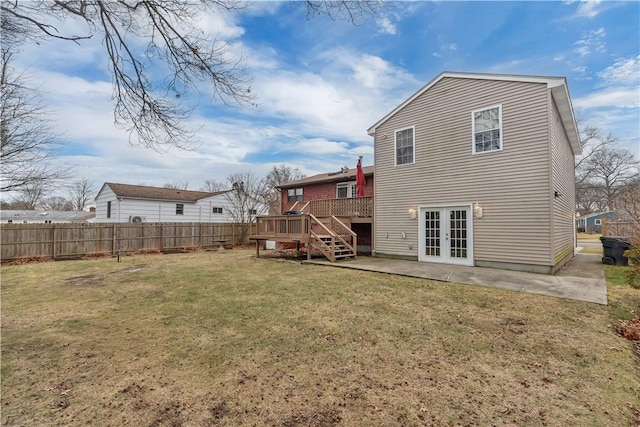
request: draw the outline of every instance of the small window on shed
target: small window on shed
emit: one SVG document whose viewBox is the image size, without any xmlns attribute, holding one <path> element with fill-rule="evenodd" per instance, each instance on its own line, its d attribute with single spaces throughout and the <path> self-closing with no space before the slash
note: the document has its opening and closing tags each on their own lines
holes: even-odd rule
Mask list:
<svg viewBox="0 0 640 427">
<path fill-rule="evenodd" d="M 177 204 L 176 205 L 176 215 L 183 215 L 184 213 L 184 204 L 179 204 L 181 203 Z"/>
<path fill-rule="evenodd" d="M 594 224 L 599 226 L 602 225 L 602 220 L 600 219 L 595 219 Z"/>
<path fill-rule="evenodd" d="M 107 203 L 107 207 L 106 218 L 111 218 L 111 201 L 108 201 Z"/>
</svg>

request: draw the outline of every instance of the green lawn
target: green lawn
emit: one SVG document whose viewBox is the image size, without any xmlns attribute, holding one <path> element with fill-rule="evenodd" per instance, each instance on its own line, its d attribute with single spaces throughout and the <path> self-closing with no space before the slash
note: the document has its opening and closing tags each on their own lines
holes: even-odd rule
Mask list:
<svg viewBox="0 0 640 427">
<path fill-rule="evenodd" d="M 96 425 L 187 426 L 271 425 L 276 426 L 367 426 L 474 425 L 589 426 L 636 425 L 639 406 L 640 382 L 633 345 L 616 334 L 612 325 L 639 312 L 640 293 L 618 280 L 621 268 L 607 267 L 612 307 L 535 295 L 269 259 L 255 259 L 251 250 L 125 257 L 119 264 L 114 258 L 2 266 L 2 426 Z"/>
</svg>

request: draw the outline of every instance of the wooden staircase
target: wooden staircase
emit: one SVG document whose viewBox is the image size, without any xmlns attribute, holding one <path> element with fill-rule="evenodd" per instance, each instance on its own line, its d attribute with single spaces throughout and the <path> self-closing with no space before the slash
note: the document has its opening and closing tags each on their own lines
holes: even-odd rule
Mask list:
<svg viewBox="0 0 640 427">
<path fill-rule="evenodd" d="M 335 216 L 319 219 L 310 213 L 311 223 L 311 232 L 312 240 L 309 245 L 309 254 L 312 248 L 316 248 L 326 257 L 332 262 L 336 262 L 337 260 L 357 257 L 357 235 L 347 226 Z"/>
</svg>

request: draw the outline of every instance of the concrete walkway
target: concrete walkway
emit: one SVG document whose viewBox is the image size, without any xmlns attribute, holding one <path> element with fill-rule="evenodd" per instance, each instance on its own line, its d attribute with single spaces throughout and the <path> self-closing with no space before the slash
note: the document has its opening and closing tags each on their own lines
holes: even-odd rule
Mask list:
<svg viewBox="0 0 640 427">
<path fill-rule="evenodd" d="M 574 259 L 566 265 L 555 275 L 548 275 L 488 268 L 460 266 L 445 264 L 429 263 L 362 256 L 352 260 L 346 260 L 332 263 L 327 260 L 313 260 L 304 262 L 315 264 L 377 272 L 473 285 L 532 293 L 601 304 L 607 304 L 607 291 L 603 267 L 601 263 L 601 255 L 578 253 Z"/>
</svg>

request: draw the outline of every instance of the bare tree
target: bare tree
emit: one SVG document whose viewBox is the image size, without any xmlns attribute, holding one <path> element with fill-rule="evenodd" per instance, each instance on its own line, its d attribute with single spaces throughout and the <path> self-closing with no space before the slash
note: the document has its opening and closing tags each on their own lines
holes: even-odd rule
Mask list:
<svg viewBox="0 0 640 427">
<path fill-rule="evenodd" d="M 193 134 L 183 127 L 183 121 L 190 116 L 191 110 L 179 103 L 182 95 L 202 84 L 211 88 L 214 101 L 237 105 L 250 105 L 254 96 L 240 58 L 233 59 L 225 42 L 197 28 L 197 18 L 203 14 L 236 11 L 247 4 L 231 0 L 121 0 L 115 1 L 87 0 L 36 0 L 30 1 L 6 1 L 0 3 L 3 38 L 5 42 L 17 44 L 26 40 L 39 41 L 50 38 L 74 42 L 78 45 L 96 35 L 100 35 L 108 58 L 108 66 L 113 78 L 114 122 L 130 132 L 130 143 L 157 149 L 166 146 L 188 147 L 194 139 Z M 308 16 L 325 15 L 333 19 L 346 19 L 355 23 L 373 14 L 380 3 L 373 0 L 358 1 L 306 1 Z M 55 27 L 59 21 L 79 20 L 87 26 L 84 34 L 63 34 Z M 149 70 L 164 70 L 164 75 L 154 80 Z M 135 47 L 141 42 L 147 45 L 145 49 Z"/>
<path fill-rule="evenodd" d="M 225 196 L 230 205 L 230 209 L 229 213 L 234 221 L 242 225 L 241 241 L 244 241 L 248 235 L 249 229 L 249 225 L 255 221 L 256 216 L 267 214 L 267 207 L 265 203 L 265 195 L 267 191 L 267 187 L 266 180 L 257 177 L 250 172 L 230 174 L 227 178 L 227 182 L 232 191 L 225 193 Z"/>
<path fill-rule="evenodd" d="M 202 192 L 203 191 L 210 192 L 214 192 L 223 191 L 227 189 L 226 184 L 222 182 L 217 181 L 214 179 L 209 179 L 204 182 L 206 183 L 201 187 Z"/>
<path fill-rule="evenodd" d="M 41 202 L 41 207 L 43 210 L 56 211 L 70 211 L 75 210 L 72 201 L 65 198 L 61 196 L 51 196 L 43 198 Z"/>
<path fill-rule="evenodd" d="M 82 178 L 71 183 L 68 188 L 71 205 L 71 210 L 82 211 L 86 206 L 95 193 L 95 189 L 94 182 L 86 178 Z"/>
<path fill-rule="evenodd" d="M 179 190 L 187 190 L 188 188 L 188 180 L 182 181 L 184 182 L 175 181 L 172 183 L 167 183 L 163 185 L 163 188 Z"/>
<path fill-rule="evenodd" d="M 267 191 L 265 197 L 265 201 L 269 206 L 269 211 L 275 213 L 280 213 L 280 201 L 282 196 L 279 186 L 294 181 L 307 177 L 300 169 L 281 164 L 277 166 L 273 166 L 272 170 L 268 173 L 266 177 Z"/>
<path fill-rule="evenodd" d="M 633 154 L 628 151 L 616 147 L 617 140 L 611 133 L 607 134 L 598 128 L 586 125 L 579 127 L 579 136 L 583 152 L 576 162 L 575 168 L 576 184 L 576 204 L 580 214 L 587 214 L 598 211 L 615 210 L 618 192 L 625 188 L 627 182 L 638 174 L 638 162 L 634 161 Z"/>
<path fill-rule="evenodd" d="M 378 0 L 361 0 L 357 1 L 351 0 L 332 0 L 322 1 L 306 0 L 307 12 L 307 18 L 310 19 L 318 15 L 325 15 L 334 20 L 345 20 L 357 25 L 361 23 L 365 20 L 377 14 L 378 9 L 381 7 L 382 2 Z"/>
<path fill-rule="evenodd" d="M 28 81 L 26 76 L 17 72 L 11 65 L 12 54 L 8 49 L 3 47 L 0 75 L 0 191 L 13 191 L 29 188 L 42 181 L 53 181 L 63 179 L 67 174 L 61 167 L 53 166 L 51 160 L 52 155 L 58 146 L 58 138 L 48 124 L 48 117 L 46 109 L 36 90 L 27 86 Z"/>
<path fill-rule="evenodd" d="M 600 197 L 606 201 L 607 205 L 610 210 L 615 210 L 616 206 L 616 197 L 621 190 L 633 179 L 638 176 L 638 162 L 634 160 L 634 155 L 628 150 L 605 146 L 593 154 L 584 165 L 591 177 L 591 181 L 599 185 L 601 189 L 600 193 Z"/>
<path fill-rule="evenodd" d="M 640 225 L 640 176 L 637 175 L 629 181 L 625 187 L 620 190 L 616 198 L 616 205 L 618 209 L 618 218 L 622 220 L 630 220 Z"/>
<path fill-rule="evenodd" d="M 14 200 L 21 206 L 21 209 L 34 210 L 40 206 L 46 194 L 50 189 L 51 183 L 46 180 L 33 180 L 18 190 L 18 195 Z"/>
</svg>

